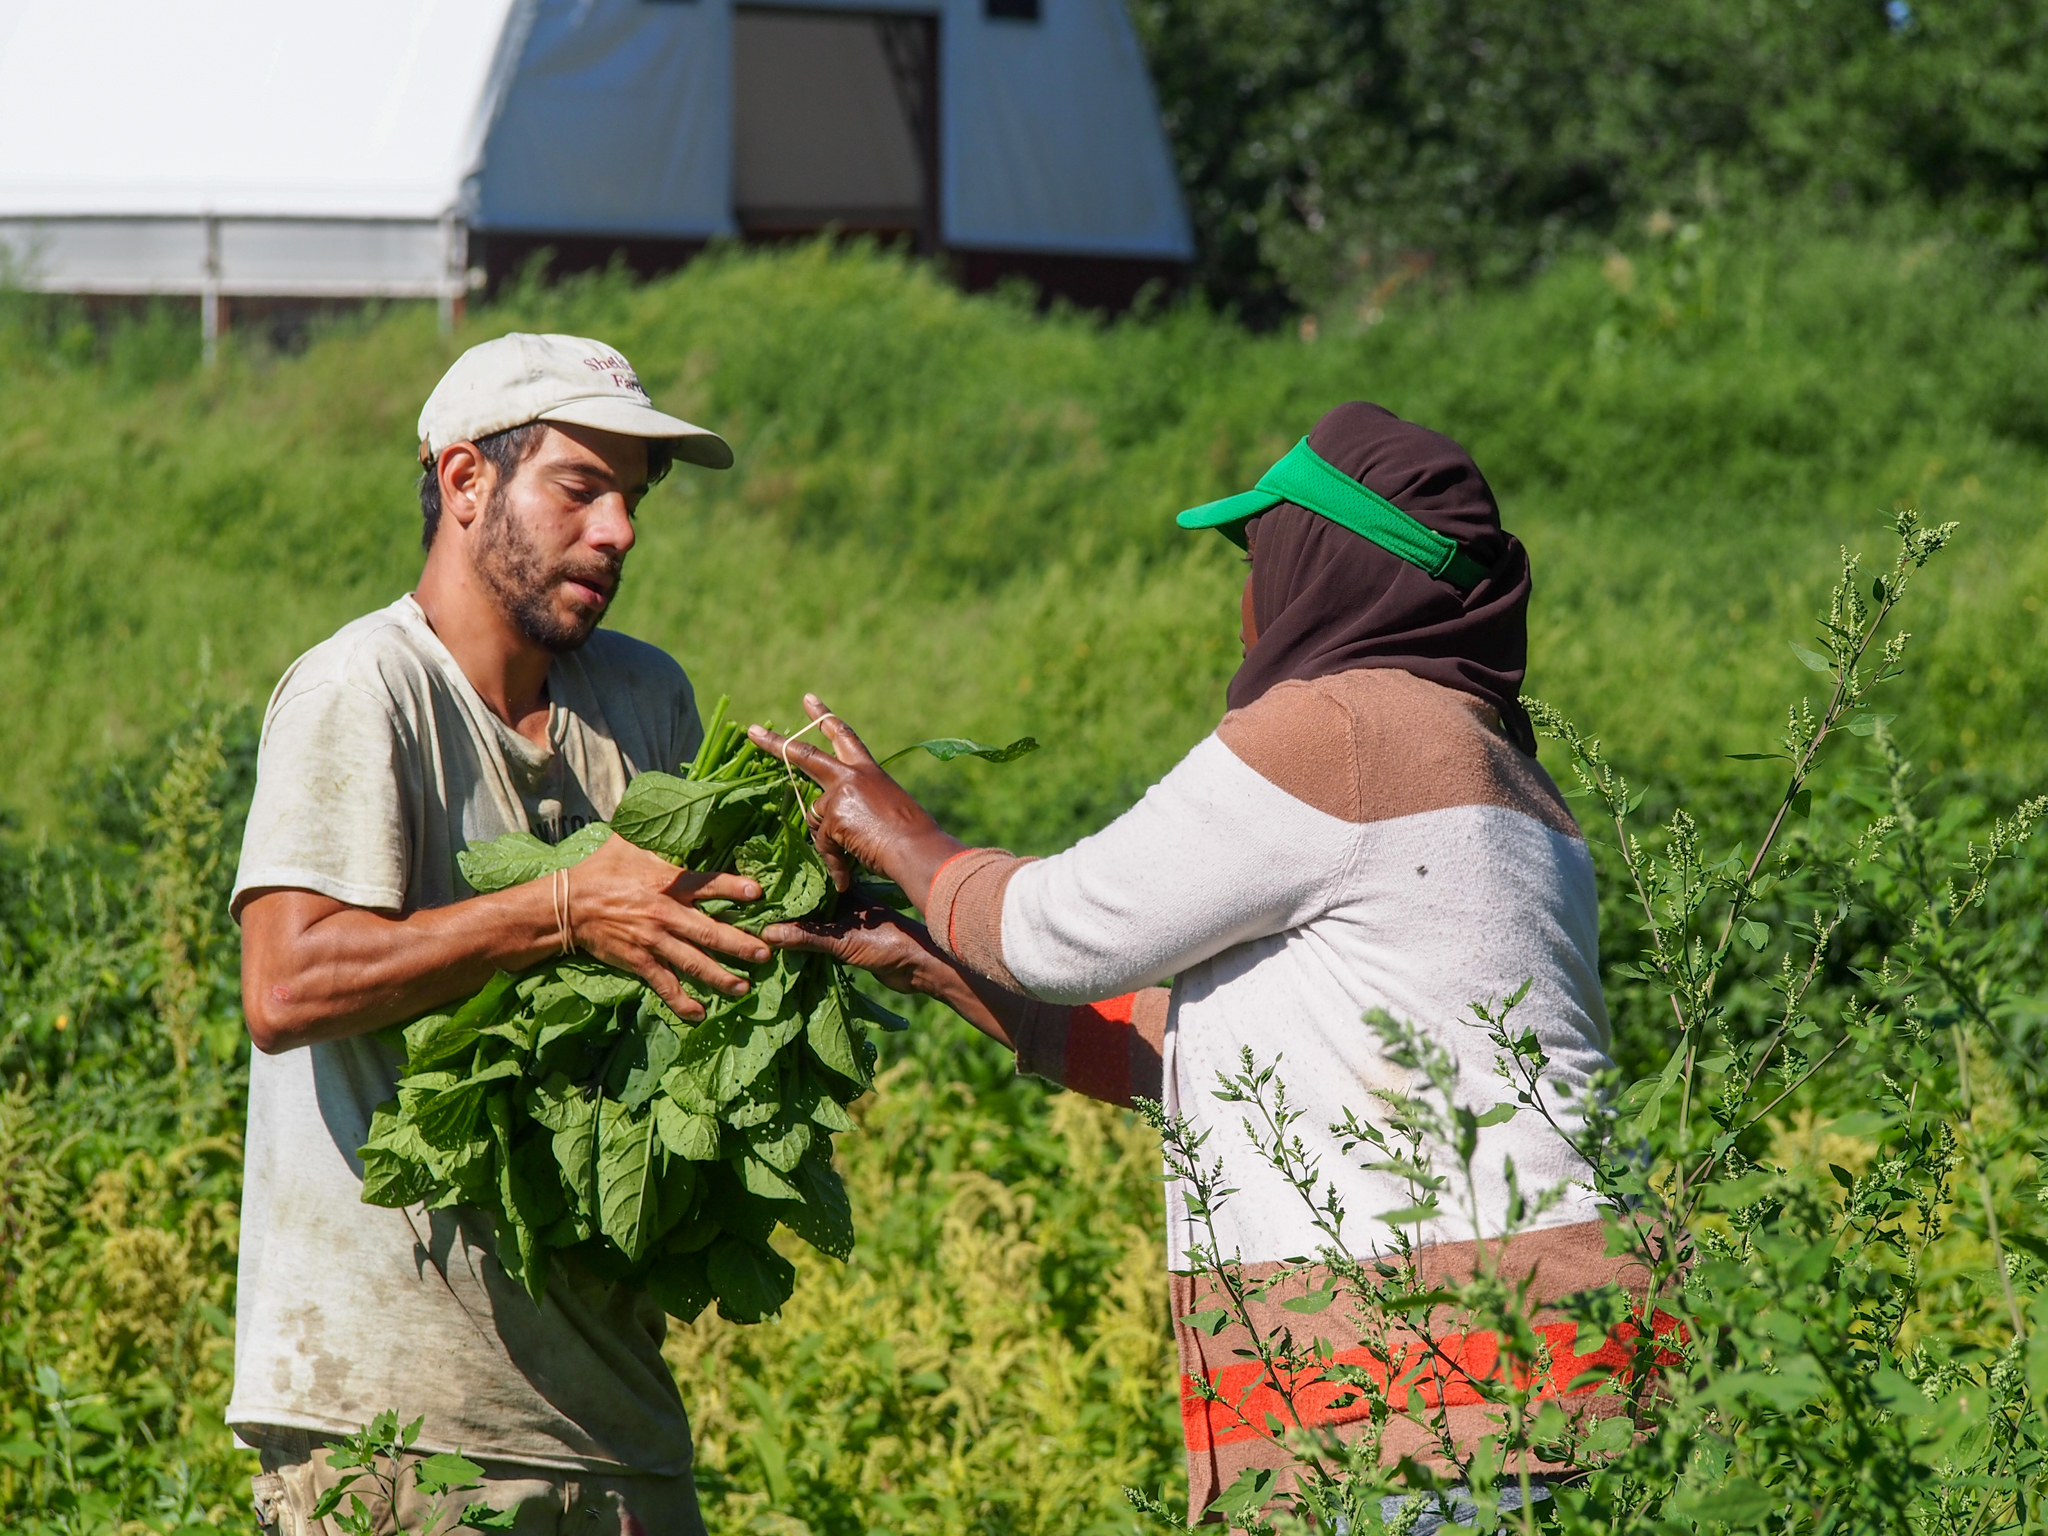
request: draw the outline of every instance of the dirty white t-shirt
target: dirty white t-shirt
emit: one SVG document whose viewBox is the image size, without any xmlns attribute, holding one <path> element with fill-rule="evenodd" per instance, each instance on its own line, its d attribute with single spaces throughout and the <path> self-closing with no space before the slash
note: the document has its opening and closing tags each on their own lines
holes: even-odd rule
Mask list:
<svg viewBox="0 0 2048 1536">
<path fill-rule="evenodd" d="M 398 1055 L 367 1035 L 253 1059 L 241 1227 L 234 1393 L 225 1417 L 249 1443 L 261 1443 L 265 1426 L 347 1433 L 388 1407 L 405 1420 L 425 1414 L 424 1446 L 543 1467 L 685 1474 L 691 1461 L 688 1421 L 660 1349 L 667 1320 L 651 1299 L 560 1262 L 539 1308 L 496 1264 L 490 1219 L 477 1212 L 365 1206 L 358 1157 L 375 1106 L 393 1096 Z M 295 887 L 396 914 L 469 897 L 455 861 L 462 848 L 522 828 L 554 840 L 613 811 L 631 776 L 675 767 L 694 755 L 702 733 L 690 685 L 678 664 L 654 647 L 602 629 L 550 668 L 548 750 L 523 739 L 487 709 L 410 595 L 349 625 L 294 663 L 268 703 L 234 901 L 262 888 Z"/>
</svg>

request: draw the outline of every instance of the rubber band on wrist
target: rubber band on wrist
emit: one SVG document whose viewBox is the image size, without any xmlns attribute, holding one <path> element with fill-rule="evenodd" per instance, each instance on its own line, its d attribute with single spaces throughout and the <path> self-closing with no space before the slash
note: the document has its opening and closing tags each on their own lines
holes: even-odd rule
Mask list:
<svg viewBox="0 0 2048 1536">
<path fill-rule="evenodd" d="M 565 956 L 572 954 L 575 948 L 573 931 L 572 890 L 569 870 L 565 868 L 554 871 L 551 883 L 551 896 L 561 954 Z"/>
<path fill-rule="evenodd" d="M 822 727 L 827 720 L 838 720 L 836 714 L 828 711 L 794 733 L 785 738 L 779 754 L 793 790 L 803 811 L 807 825 L 815 826 L 817 822 L 813 814 L 814 807 L 803 803 L 800 786 L 788 759 L 789 750 L 799 737 L 813 729 Z"/>
</svg>

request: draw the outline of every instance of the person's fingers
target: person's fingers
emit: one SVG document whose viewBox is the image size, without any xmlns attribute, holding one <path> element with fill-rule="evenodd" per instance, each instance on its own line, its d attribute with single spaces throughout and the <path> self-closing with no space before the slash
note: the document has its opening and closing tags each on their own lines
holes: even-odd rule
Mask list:
<svg viewBox="0 0 2048 1536">
<path fill-rule="evenodd" d="M 777 949 L 796 950 L 825 954 L 843 960 L 849 947 L 849 937 L 840 925 L 816 926 L 792 922 L 772 924 L 762 930 L 762 939 Z"/>
<path fill-rule="evenodd" d="M 702 950 L 673 936 L 665 935 L 656 940 L 653 946 L 656 956 L 673 970 L 728 996 L 737 997 L 745 995 L 750 989 L 748 981 L 724 969 Z"/>
<path fill-rule="evenodd" d="M 819 697 L 813 694 L 805 694 L 804 703 L 813 720 L 820 722 L 820 729 L 830 742 L 839 761 L 850 766 L 866 766 L 874 764 L 874 758 L 856 732 L 830 710 Z"/>
<path fill-rule="evenodd" d="M 676 1016 L 687 1022 L 698 1022 L 705 1017 L 706 1010 L 682 988 L 675 972 L 649 952 L 644 952 L 630 959 L 630 967 Z"/>
<path fill-rule="evenodd" d="M 841 846 L 828 834 L 822 816 L 813 827 L 812 841 L 826 867 L 836 891 L 843 893 L 852 887 L 857 873 L 855 863 Z"/>
<path fill-rule="evenodd" d="M 762 891 L 757 881 L 735 873 L 706 874 L 692 871 L 682 871 L 670 887 L 669 892 L 678 902 L 693 903 L 716 899 L 750 902 L 760 899 Z"/>
<path fill-rule="evenodd" d="M 760 725 L 749 726 L 748 737 L 765 752 L 828 788 L 844 775 L 846 768 L 837 758 L 808 744 L 782 735 Z"/>
<path fill-rule="evenodd" d="M 758 963 L 770 957 L 769 949 L 757 936 L 716 920 L 687 905 L 675 910 L 667 925 L 670 937 L 702 949 L 713 950 L 748 963 Z"/>
</svg>

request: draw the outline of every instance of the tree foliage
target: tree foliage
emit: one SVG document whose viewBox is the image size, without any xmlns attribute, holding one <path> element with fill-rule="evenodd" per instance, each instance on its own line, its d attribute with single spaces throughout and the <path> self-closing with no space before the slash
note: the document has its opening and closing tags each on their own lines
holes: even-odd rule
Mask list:
<svg viewBox="0 0 2048 1536">
<path fill-rule="evenodd" d="M 1480 279 L 1514 275 L 1580 239 L 1612 236 L 1625 218 L 1663 207 L 1715 206 L 1730 195 L 1815 193 L 1837 206 L 1909 198 L 1948 208 L 2013 253 L 2038 254 L 2048 243 L 2048 20 L 2024 0 L 1804 0 L 1792 5 L 1684 0 L 1646 6 L 1621 0 L 1140 0 L 1134 5 L 1198 232 L 1200 281 L 1211 297 L 1261 321 L 1355 283 L 1393 283 L 1428 260 Z"/>
</svg>

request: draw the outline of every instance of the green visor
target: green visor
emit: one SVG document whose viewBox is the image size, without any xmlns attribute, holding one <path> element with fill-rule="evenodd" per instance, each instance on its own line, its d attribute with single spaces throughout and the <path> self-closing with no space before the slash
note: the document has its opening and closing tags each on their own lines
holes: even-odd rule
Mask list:
<svg viewBox="0 0 2048 1536">
<path fill-rule="evenodd" d="M 1260 477 L 1255 489 L 1183 511 L 1175 519 L 1184 530 L 1215 528 L 1241 548 L 1246 547 L 1244 524 L 1284 500 L 1295 503 L 1351 531 L 1462 591 L 1479 583 L 1487 569 L 1465 554 L 1454 540 L 1424 524 L 1316 454 L 1305 437 Z"/>
</svg>

